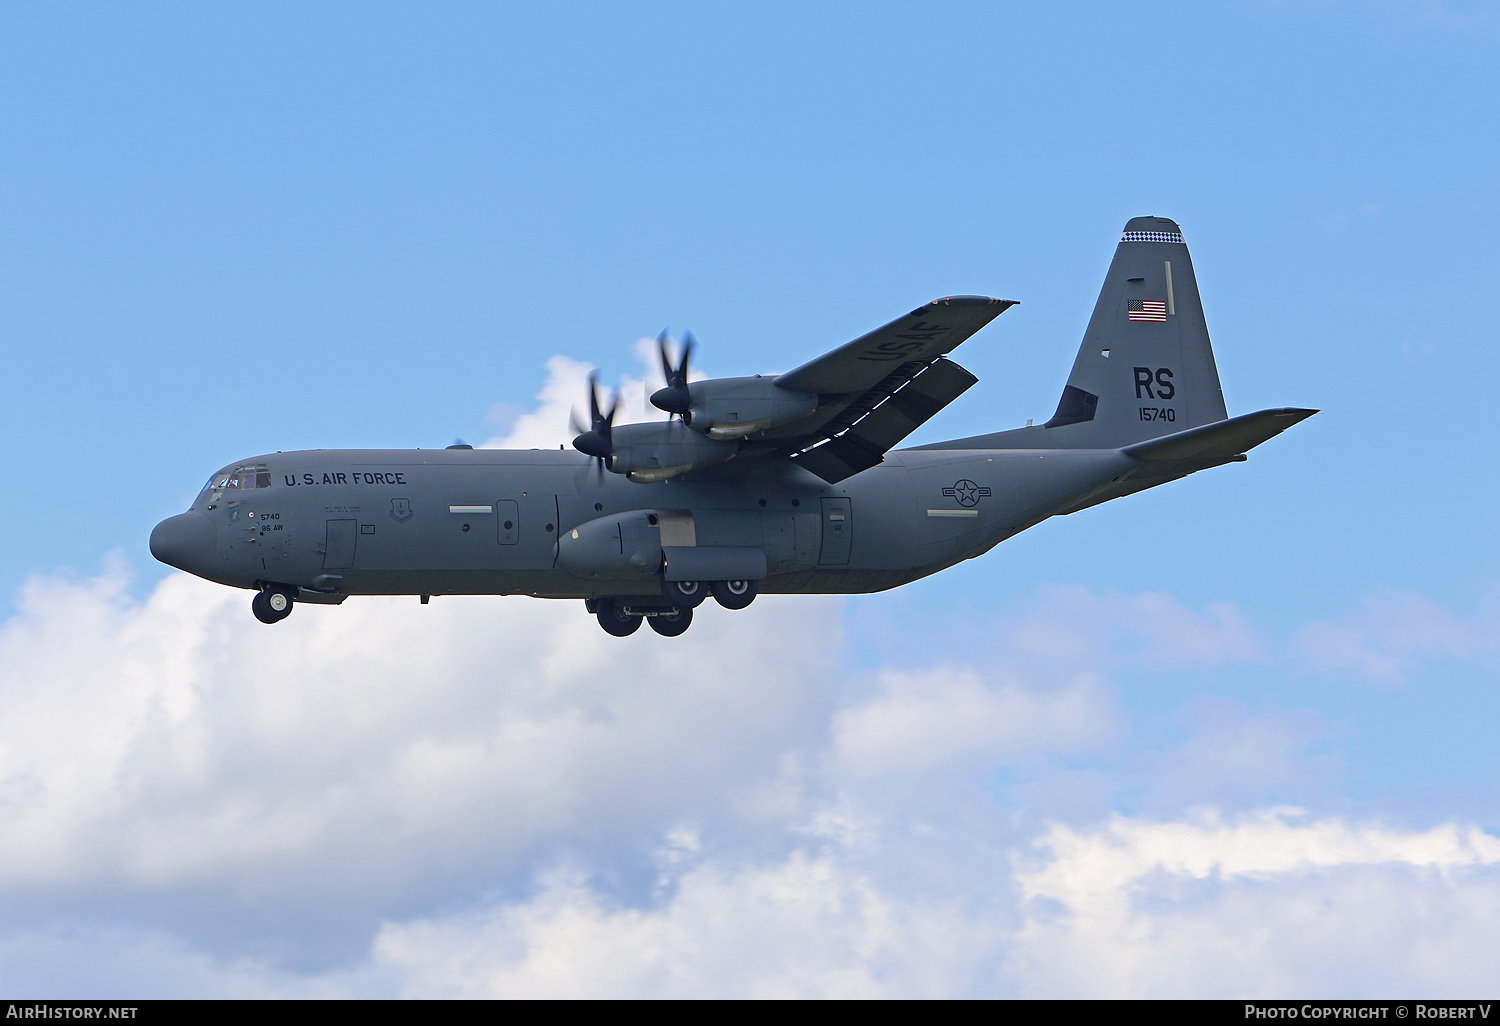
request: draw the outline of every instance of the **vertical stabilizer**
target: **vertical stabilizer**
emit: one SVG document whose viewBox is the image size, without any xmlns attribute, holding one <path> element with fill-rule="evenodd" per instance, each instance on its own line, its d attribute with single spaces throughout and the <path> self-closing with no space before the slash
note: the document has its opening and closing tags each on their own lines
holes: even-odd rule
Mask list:
<svg viewBox="0 0 1500 1026">
<path fill-rule="evenodd" d="M 1047 447 L 1114 448 L 1226 419 L 1226 410 L 1191 260 L 1177 223 L 1163 217 L 1136 217 L 1126 225 L 1055 415 L 1044 426 Z"/>
</svg>

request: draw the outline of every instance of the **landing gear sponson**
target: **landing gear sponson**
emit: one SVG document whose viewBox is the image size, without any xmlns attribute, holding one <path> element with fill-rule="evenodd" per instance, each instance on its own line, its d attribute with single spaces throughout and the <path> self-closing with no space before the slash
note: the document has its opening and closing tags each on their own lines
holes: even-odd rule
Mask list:
<svg viewBox="0 0 1500 1026">
<path fill-rule="evenodd" d="M 586 608 L 598 618 L 601 628 L 613 636 L 624 637 L 634 633 L 645 620 L 660 636 L 675 637 L 685 632 L 692 622 L 693 610 L 711 594 L 726 609 L 743 609 L 752 603 L 758 591 L 755 581 L 736 580 L 707 582 L 663 582 L 663 599 L 644 597 L 605 597 L 585 600 Z"/>
</svg>

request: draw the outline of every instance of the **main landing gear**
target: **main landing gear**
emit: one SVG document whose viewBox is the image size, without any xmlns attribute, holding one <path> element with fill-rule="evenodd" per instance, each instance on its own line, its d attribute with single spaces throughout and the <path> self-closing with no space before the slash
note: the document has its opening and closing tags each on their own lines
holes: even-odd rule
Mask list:
<svg viewBox="0 0 1500 1026">
<path fill-rule="evenodd" d="M 634 634 L 645 620 L 657 634 L 673 638 L 684 633 L 691 624 L 694 610 L 711 594 L 724 607 L 732 610 L 743 609 L 752 603 L 758 591 L 756 581 L 662 582 L 663 599 L 624 597 L 604 597 L 586 601 L 586 608 L 597 616 L 601 627 L 612 636 L 623 637 Z"/>
<path fill-rule="evenodd" d="M 625 637 L 634 633 L 641 625 L 644 616 L 633 611 L 615 598 L 601 598 L 594 603 L 594 611 L 602 628 L 611 635 L 617 637 Z"/>
<path fill-rule="evenodd" d="M 680 608 L 697 608 L 708 596 L 710 588 L 708 582 L 688 581 L 680 582 L 664 581 L 662 585 L 662 593 L 669 603 Z"/>
<path fill-rule="evenodd" d="M 651 628 L 661 635 L 667 637 L 675 637 L 684 633 L 691 624 L 693 616 L 693 608 L 678 607 L 669 612 L 658 614 L 649 618 Z"/>
<path fill-rule="evenodd" d="M 643 621 L 649 622 L 652 629 L 663 636 L 674 637 L 684 633 L 691 624 L 693 613 L 692 608 L 667 605 L 658 600 L 637 600 L 607 597 L 589 601 L 603 629 L 612 636 L 623 637 L 636 633 Z"/>
<path fill-rule="evenodd" d="M 257 619 L 266 624 L 276 623 L 290 615 L 294 602 L 294 590 L 286 586 L 278 585 L 267 585 L 252 598 L 252 610 Z"/>
<path fill-rule="evenodd" d="M 713 581 L 710 586 L 713 595 L 717 602 L 726 609 L 735 610 L 744 609 L 754 601 L 758 591 L 756 582 L 747 580 Z"/>
</svg>

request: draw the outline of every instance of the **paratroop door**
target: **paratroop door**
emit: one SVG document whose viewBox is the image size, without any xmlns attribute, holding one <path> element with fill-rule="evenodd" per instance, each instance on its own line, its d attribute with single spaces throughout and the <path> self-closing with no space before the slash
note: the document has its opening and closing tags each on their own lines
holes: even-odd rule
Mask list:
<svg viewBox="0 0 1500 1026">
<path fill-rule="evenodd" d="M 825 497 L 821 499 L 822 505 L 822 537 L 820 563 L 826 565 L 844 565 L 849 562 L 852 538 L 852 503 L 847 497 Z"/>
<path fill-rule="evenodd" d="M 498 538 L 499 545 L 514 545 L 518 543 L 520 536 L 520 512 L 519 503 L 512 499 L 502 499 L 496 502 Z"/>
</svg>

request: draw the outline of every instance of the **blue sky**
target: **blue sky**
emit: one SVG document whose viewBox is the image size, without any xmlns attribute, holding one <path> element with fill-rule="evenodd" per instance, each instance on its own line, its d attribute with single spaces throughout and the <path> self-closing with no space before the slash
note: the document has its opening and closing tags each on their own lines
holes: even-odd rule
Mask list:
<svg viewBox="0 0 1500 1026">
<path fill-rule="evenodd" d="M 1402 976 L 1414 953 L 1498 940 L 1475 910 L 1497 901 L 1500 560 L 1494 539 L 1500 262 L 1500 18 L 1490 3 L 1366 2 L 1220 4 L 619 6 L 12 4 L 0 12 L 0 427 L 9 441 L 0 572 L 0 791 L 12 802 L 0 888 L 0 978 L 12 991 L 194 993 L 543 993 L 549 950 L 616 961 L 635 930 L 690 937 L 737 893 L 769 895 L 744 922 L 827 940 L 754 969 L 732 945 L 706 963 L 689 951 L 611 978 L 607 993 L 849 993 L 1374 993 L 1396 981 L 1430 994 L 1465 988 L 1468 969 Z M 1021 301 L 956 354 L 981 383 L 923 429 L 917 442 L 1009 427 L 1051 414 L 1124 220 L 1144 213 L 1179 220 L 1192 250 L 1230 413 L 1297 405 L 1324 411 L 1237 464 L 1040 526 L 980 559 L 883 596 L 760 603 L 741 621 L 704 617 L 674 655 L 652 637 L 604 649 L 572 605 L 454 600 L 416 618 L 400 603 L 313 611 L 267 633 L 233 595 L 171 575 L 145 551 L 151 525 L 184 507 L 210 471 L 245 454 L 313 447 L 401 447 L 536 436 L 592 364 L 608 382 L 641 376 L 638 339 L 691 328 L 711 375 L 782 371 L 939 295 L 977 292 Z M 1035 902 L 1070 902 L 1060 868 L 1171 835 L 1197 838 L 1220 889 L 1152 922 L 1164 955 L 1210 934 L 1245 975 L 1194 962 L 1170 979 L 1122 969 L 1103 992 L 1065 970 L 1129 923 L 1046 918 Z M 1418 942 L 1398 913 L 1364 924 L 1372 949 L 1340 963 L 1287 911 L 1281 951 L 1252 949 L 1233 852 L 1257 831 L 1289 839 L 1283 862 L 1242 871 L 1298 902 L 1325 893 L 1331 915 L 1428 903 Z M 538 753 L 549 786 L 505 785 L 507 730 L 588 719 L 606 707 L 619 729 L 592 739 L 621 761 Z M 762 723 L 726 755 L 667 745 L 659 772 L 625 776 L 649 794 L 615 815 L 610 788 L 659 730 L 714 733 Z M 398 841 L 307 924 L 295 912 L 349 854 L 333 824 Z M 380 629 L 408 643 L 345 680 L 321 654 L 346 634 Z M 327 670 L 326 703 L 214 654 L 241 645 L 254 665 Z M 381 819 L 393 789 L 418 800 L 438 779 L 448 816 Z M 668 685 L 712 675 L 727 644 L 762 675 L 713 681 L 696 699 Z M 273 769 L 313 736 L 346 755 L 283 781 Z M 868 893 L 880 893 L 920 940 L 880 948 Z M 808 922 L 774 897 L 821 880 L 835 904 Z M 474 751 L 483 785 L 412 768 Z M 656 704 L 597 695 L 588 667 L 643 687 Z M 993 885 L 990 854 L 1025 850 L 1044 861 Z M 465 672 L 515 660 L 495 693 L 471 693 Z M 1316 854 L 1347 833 L 1380 857 L 1342 862 Z M 985 956 L 965 971 L 935 938 L 966 934 Z M 390 722 L 357 717 L 361 684 L 390 699 Z M 1140 857 L 1164 879 L 1203 879 L 1197 868 Z M 524 828 L 460 828 L 496 807 Z M 241 858 L 237 829 L 282 838 Z M 562 666 L 527 634 L 585 653 Z M 110 829 L 140 839 L 135 856 L 111 854 Z M 1327 968 L 1321 977 L 1285 965 L 1293 954 Z M 925 744 L 953 758 L 913 763 Z"/>
</svg>

